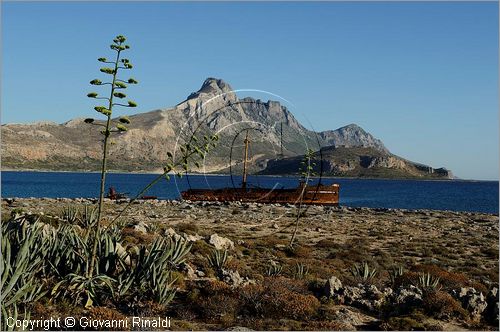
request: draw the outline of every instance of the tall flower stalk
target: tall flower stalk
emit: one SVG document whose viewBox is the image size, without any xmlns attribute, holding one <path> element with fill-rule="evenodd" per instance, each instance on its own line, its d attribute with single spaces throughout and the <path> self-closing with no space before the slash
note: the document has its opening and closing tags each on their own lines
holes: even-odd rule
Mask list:
<svg viewBox="0 0 500 332">
<path fill-rule="evenodd" d="M 305 192 L 307 188 L 307 184 L 310 179 L 308 178 L 315 176 L 314 168 L 317 163 L 313 162 L 314 156 L 314 152 L 312 149 L 308 148 L 304 156 L 299 169 L 301 176 L 301 183 L 303 184 L 299 199 L 299 204 L 298 204 L 295 228 L 290 241 L 289 245 L 292 249 L 296 236 L 301 216 L 304 197 Z"/>
<path fill-rule="evenodd" d="M 127 103 L 114 102 L 114 98 L 123 99 L 127 97 L 121 90 L 127 89 L 127 84 L 135 84 L 139 83 L 133 78 L 126 80 L 121 79 L 117 76 L 120 70 L 129 70 L 134 67 L 127 58 L 121 58 L 123 52 L 131 47 L 125 43 L 126 39 L 122 34 L 114 38 L 110 48 L 116 52 L 115 61 L 109 61 L 103 57 L 97 59 L 101 62 L 112 66 L 99 68 L 101 72 L 111 77 L 110 82 L 103 82 L 98 79 L 94 79 L 89 83 L 96 86 L 109 85 L 110 87 L 109 97 L 101 97 L 95 92 L 88 93 L 86 97 L 97 99 L 108 100 L 107 106 L 98 105 L 94 108 L 96 112 L 103 114 L 106 118 L 105 123 L 98 123 L 92 118 L 85 119 L 85 123 L 103 127 L 100 133 L 104 136 L 103 143 L 103 149 L 98 208 L 98 212 L 95 233 L 95 238 L 93 246 L 90 268 L 88 272 L 89 277 L 93 274 L 96 263 L 96 255 L 100 229 L 100 223 L 102 215 L 106 176 L 109 139 L 112 133 L 118 133 L 127 131 L 126 125 L 130 123 L 129 117 L 121 117 L 116 121 L 112 119 L 113 109 L 116 106 L 129 107 L 135 107 L 138 105 L 133 101 L 128 99 Z"/>
</svg>

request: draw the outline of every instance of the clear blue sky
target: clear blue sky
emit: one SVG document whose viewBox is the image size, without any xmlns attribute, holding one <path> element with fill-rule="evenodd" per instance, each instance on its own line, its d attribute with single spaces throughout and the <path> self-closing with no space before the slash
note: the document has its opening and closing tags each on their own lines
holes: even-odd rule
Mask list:
<svg viewBox="0 0 500 332">
<path fill-rule="evenodd" d="M 292 110 L 299 120 L 317 130 L 333 129 L 355 122 L 382 140 L 391 151 L 406 158 L 435 166 L 447 166 L 461 178 L 498 179 L 499 168 L 498 69 L 498 3 L 431 2 L 409 3 L 346 3 L 332 2 L 310 3 L 250 3 L 94 2 L 70 3 L 2 2 L 2 123 L 46 120 L 64 122 L 72 118 L 94 116 L 93 103 L 84 96 L 94 89 L 87 84 L 89 80 L 99 77 L 97 57 L 111 55 L 108 45 L 116 34 L 126 35 L 132 47 L 128 55 L 134 65 L 133 74 L 141 83 L 127 92 L 140 104 L 137 111 L 143 112 L 175 105 L 199 88 L 205 78 L 211 76 L 225 79 L 235 89 L 262 89 L 279 95 L 293 102 Z"/>
</svg>

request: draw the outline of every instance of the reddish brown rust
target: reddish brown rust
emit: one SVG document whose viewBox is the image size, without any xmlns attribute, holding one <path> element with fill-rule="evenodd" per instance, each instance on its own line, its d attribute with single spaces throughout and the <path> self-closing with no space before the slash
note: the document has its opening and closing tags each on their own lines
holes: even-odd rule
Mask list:
<svg viewBox="0 0 500 332">
<path fill-rule="evenodd" d="M 301 184 L 297 189 L 286 189 L 242 188 L 227 188 L 210 190 L 208 189 L 190 189 L 181 193 L 183 199 L 193 201 L 239 201 L 244 202 L 294 204 L 300 203 L 300 197 L 302 192 L 304 192 L 302 202 L 302 204 L 315 205 L 326 205 L 337 206 L 339 201 L 339 191 L 340 187 L 338 184 L 326 185 L 307 185 L 304 191 L 304 184 Z"/>
</svg>

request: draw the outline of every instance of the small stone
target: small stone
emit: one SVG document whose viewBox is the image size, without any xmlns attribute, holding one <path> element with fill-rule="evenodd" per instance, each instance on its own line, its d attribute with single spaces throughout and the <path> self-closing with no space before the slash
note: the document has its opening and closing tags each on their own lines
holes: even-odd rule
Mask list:
<svg viewBox="0 0 500 332">
<path fill-rule="evenodd" d="M 143 221 L 139 221 L 137 224 L 133 225 L 133 229 L 136 231 L 143 233 L 148 233 L 147 226 Z"/>
</svg>

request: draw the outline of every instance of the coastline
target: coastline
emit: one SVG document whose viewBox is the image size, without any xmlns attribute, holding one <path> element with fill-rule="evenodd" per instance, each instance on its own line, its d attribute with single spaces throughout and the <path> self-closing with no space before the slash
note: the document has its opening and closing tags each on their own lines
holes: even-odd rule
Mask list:
<svg viewBox="0 0 500 332">
<path fill-rule="evenodd" d="M 443 179 L 420 178 L 390 178 L 368 177 L 357 177 L 327 176 L 323 176 L 324 179 L 336 179 L 343 180 L 341 179 L 358 180 L 371 180 L 404 181 L 413 181 L 452 182 L 499 182 L 499 179 L 493 180 L 469 179 L 463 179 L 457 178 L 451 179 L 441 178 Z M 83 173 L 100 174 L 100 171 L 54 170 L 26 169 L 20 169 L 2 168 L 0 172 L 17 172 L 22 173 L 22 172 L 45 173 L 77 173 L 81 174 Z M 109 170 L 106 174 L 134 174 L 157 175 L 163 174 L 161 172 L 155 171 L 131 171 Z M 212 173 L 204 173 L 188 172 L 189 176 L 229 176 L 232 174 Z M 291 174 L 281 175 L 267 175 L 249 174 L 253 177 L 267 177 L 271 178 L 275 177 L 296 178 L 300 176 Z M 319 179 L 319 177 L 311 177 L 311 179 Z"/>
</svg>

